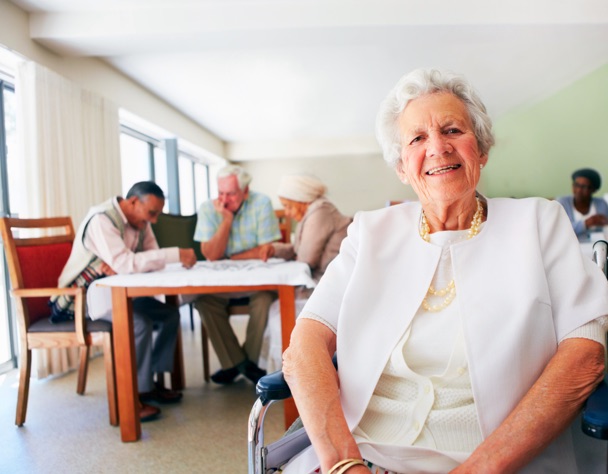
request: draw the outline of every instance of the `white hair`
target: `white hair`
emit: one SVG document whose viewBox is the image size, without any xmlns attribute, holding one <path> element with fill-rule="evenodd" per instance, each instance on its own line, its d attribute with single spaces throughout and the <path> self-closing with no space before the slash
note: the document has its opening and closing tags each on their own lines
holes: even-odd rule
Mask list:
<svg viewBox="0 0 608 474">
<path fill-rule="evenodd" d="M 219 170 L 217 174 L 217 179 L 224 178 L 230 176 L 236 176 L 239 186 L 241 190 L 245 190 L 250 183 L 252 179 L 251 175 L 247 171 L 241 167 L 237 165 L 227 165 Z"/>
<path fill-rule="evenodd" d="M 470 116 L 480 152 L 487 155 L 495 142 L 492 130 L 492 123 L 485 106 L 468 81 L 463 76 L 435 69 L 417 69 L 402 77 L 381 104 L 376 120 L 376 137 L 383 151 L 384 160 L 395 169 L 400 161 L 402 148 L 401 135 L 398 123 L 399 117 L 410 101 L 427 94 L 446 92 L 450 93 L 462 100 Z"/>
</svg>

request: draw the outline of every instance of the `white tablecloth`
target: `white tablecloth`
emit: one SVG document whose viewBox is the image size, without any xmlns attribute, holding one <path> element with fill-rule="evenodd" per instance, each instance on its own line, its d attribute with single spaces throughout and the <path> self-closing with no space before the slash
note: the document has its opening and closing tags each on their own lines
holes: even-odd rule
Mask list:
<svg viewBox="0 0 608 474">
<path fill-rule="evenodd" d="M 140 287 L 175 287 L 198 286 L 238 286 L 271 284 L 278 285 L 304 286 L 308 288 L 313 288 L 315 283 L 311 276 L 310 269 L 305 263 L 293 261 L 285 261 L 281 259 L 271 259 L 266 262 L 259 260 L 242 260 L 238 261 L 226 260 L 212 262 L 206 261 L 199 262 L 192 268 L 187 270 L 179 264 L 169 264 L 164 270 L 146 273 L 111 276 L 94 281 L 87 291 L 87 301 L 89 316 L 93 319 L 108 317 L 111 312 L 111 286 Z"/>
</svg>

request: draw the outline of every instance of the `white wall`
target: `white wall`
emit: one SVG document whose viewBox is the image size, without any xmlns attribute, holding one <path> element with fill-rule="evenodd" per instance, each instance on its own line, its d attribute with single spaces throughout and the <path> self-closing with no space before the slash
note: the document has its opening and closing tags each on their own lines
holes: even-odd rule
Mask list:
<svg viewBox="0 0 608 474">
<path fill-rule="evenodd" d="M 251 173 L 253 177 L 251 188 L 264 193 L 271 197 L 276 208 L 282 207 L 276 195 L 277 186 L 281 176 L 294 173 L 310 173 L 315 175 L 323 181 L 328 187 L 328 197 L 338 208 L 344 214 L 351 215 L 360 210 L 369 210 L 382 207 L 390 200 L 417 199 L 410 187 L 401 183 L 392 169 L 387 166 L 381 156 L 382 155 L 356 155 L 340 157 L 292 159 L 284 160 L 266 160 L 248 161 L 239 163 Z"/>
</svg>

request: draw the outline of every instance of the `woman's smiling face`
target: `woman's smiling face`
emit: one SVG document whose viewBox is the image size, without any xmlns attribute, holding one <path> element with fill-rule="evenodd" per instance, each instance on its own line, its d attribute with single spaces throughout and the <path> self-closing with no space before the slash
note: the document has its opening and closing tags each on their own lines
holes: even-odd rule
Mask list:
<svg viewBox="0 0 608 474">
<path fill-rule="evenodd" d="M 441 92 L 422 96 L 409 102 L 399 118 L 399 126 L 402 136 L 401 162 L 396 170 L 402 182 L 410 184 L 422 202 L 452 202 L 460 198 L 469 197 L 476 187 L 480 176 L 480 165 L 487 163 L 487 156 L 480 153 L 472 123 L 465 105 L 458 97 L 446 92 Z"/>
</svg>

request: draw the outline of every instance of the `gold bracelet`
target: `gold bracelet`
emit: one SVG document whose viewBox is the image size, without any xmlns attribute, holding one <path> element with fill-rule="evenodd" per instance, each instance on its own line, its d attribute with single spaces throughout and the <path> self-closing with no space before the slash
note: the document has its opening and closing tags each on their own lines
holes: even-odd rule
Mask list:
<svg viewBox="0 0 608 474">
<path fill-rule="evenodd" d="M 350 458 L 339 461 L 328 471 L 328 474 L 342 474 L 352 467 L 358 465 L 365 465 L 364 461 L 360 459 Z"/>
<path fill-rule="evenodd" d="M 357 465 L 361 465 L 365 466 L 365 464 L 363 460 L 357 459 L 353 459 L 348 463 L 344 465 L 341 469 L 336 472 L 336 474 L 342 474 L 352 467 Z"/>
</svg>

